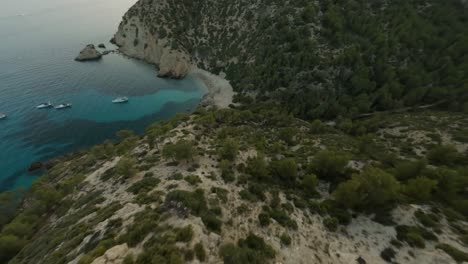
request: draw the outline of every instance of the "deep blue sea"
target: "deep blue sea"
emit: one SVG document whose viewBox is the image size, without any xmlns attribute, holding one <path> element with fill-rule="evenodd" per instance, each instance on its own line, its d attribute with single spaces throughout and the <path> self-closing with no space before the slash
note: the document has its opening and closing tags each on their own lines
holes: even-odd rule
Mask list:
<svg viewBox="0 0 468 264">
<path fill-rule="evenodd" d="M 157 78 L 154 66 L 116 54 L 105 55 L 101 61 L 84 63 L 75 62 L 74 58 L 85 45 L 91 43 L 96 44 L 105 43 L 108 48 L 115 48 L 108 42 L 116 30 L 123 15 L 137 0 L 15 0 L 13 1 L 2 1 L 0 9 L 0 112 L 8 115 L 8 119 L 0 120 L 0 190 L 9 190 L 28 186 L 40 175 L 32 175 L 27 172 L 28 165 L 36 161 L 43 161 L 62 154 L 88 147 L 114 137 L 115 133 L 122 129 L 130 129 L 140 133 L 147 126 L 155 121 L 168 118 L 179 112 L 189 111 L 195 109 L 205 91 L 203 84 L 190 76 L 180 81 Z M 47 101 L 57 104 L 68 101 L 74 105 L 71 109 L 60 111 L 53 109 L 38 110 L 34 106 Z M 129 104 L 118 105 L 112 104 L 110 100 L 119 96 L 127 96 L 130 100 Z"/>
</svg>

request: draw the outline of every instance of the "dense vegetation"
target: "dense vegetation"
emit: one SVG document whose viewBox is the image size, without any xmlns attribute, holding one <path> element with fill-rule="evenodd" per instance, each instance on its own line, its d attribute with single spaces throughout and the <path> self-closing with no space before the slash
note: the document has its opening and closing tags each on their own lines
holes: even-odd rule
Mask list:
<svg viewBox="0 0 468 264">
<path fill-rule="evenodd" d="M 170 47 L 187 52 L 199 67 L 216 72 L 225 71 L 240 95 L 237 99 L 242 102 L 250 102 L 253 96 L 257 102 L 272 99 L 281 102 L 285 109 L 296 116 L 311 119 L 319 117 L 332 118 L 343 116 L 351 117 L 363 113 L 438 103 L 446 109 L 468 111 L 468 105 L 468 37 L 468 21 L 467 10 L 459 0 L 438 1 L 434 0 L 381 0 L 369 2 L 365 0 L 339 1 L 322 0 L 314 2 L 299 0 L 277 1 L 193 1 L 169 1 L 169 6 L 159 1 L 143 0 L 130 10 L 124 20 L 125 25 L 132 16 L 138 16 L 157 38 L 168 38 Z"/>
</svg>

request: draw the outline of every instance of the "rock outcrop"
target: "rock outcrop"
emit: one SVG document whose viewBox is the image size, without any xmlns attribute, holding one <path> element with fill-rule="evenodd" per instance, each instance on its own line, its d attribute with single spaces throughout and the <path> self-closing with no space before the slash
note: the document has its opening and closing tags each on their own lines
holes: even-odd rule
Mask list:
<svg viewBox="0 0 468 264">
<path fill-rule="evenodd" d="M 111 42 L 118 46 L 120 51 L 127 56 L 146 61 L 146 62 L 157 65 L 159 68 L 158 76 L 179 79 L 185 78 L 191 67 L 190 60 L 190 56 L 184 52 L 171 48 L 166 38 L 159 37 L 150 33 L 150 30 L 142 23 L 140 21 L 138 17 L 128 18 L 131 23 L 121 23 L 118 31 L 112 39 Z"/>
<path fill-rule="evenodd" d="M 102 58 L 102 54 L 98 51 L 96 49 L 94 45 L 92 44 L 90 44 L 86 46 L 75 59 L 75 61 L 87 61 L 98 60 Z"/>
<path fill-rule="evenodd" d="M 161 77 L 168 77 L 177 79 L 181 79 L 185 77 L 189 71 L 190 67 L 189 64 L 183 54 L 179 52 L 164 52 L 160 60 L 158 76 Z"/>
<path fill-rule="evenodd" d="M 124 244 L 115 246 L 109 249 L 105 252 L 103 256 L 97 258 L 91 263 L 94 264 L 119 264 L 123 263 L 123 261 L 128 251 L 128 247 L 126 243 Z"/>
</svg>

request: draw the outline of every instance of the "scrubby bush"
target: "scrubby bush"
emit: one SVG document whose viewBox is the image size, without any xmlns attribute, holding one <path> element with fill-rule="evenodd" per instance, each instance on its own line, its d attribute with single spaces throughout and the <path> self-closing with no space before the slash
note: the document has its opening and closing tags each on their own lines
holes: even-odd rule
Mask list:
<svg viewBox="0 0 468 264">
<path fill-rule="evenodd" d="M 275 252 L 272 247 L 266 244 L 262 238 L 250 233 L 246 239 L 240 239 L 236 245 L 232 244 L 228 244 L 221 246 L 220 250 L 220 254 L 226 264 L 234 264 L 257 263 L 267 263 L 275 257 Z"/>
<path fill-rule="evenodd" d="M 296 221 L 290 218 L 287 213 L 282 210 L 275 208 L 269 212 L 270 217 L 277 221 L 280 225 L 296 230 L 297 230 L 298 227 Z"/>
<path fill-rule="evenodd" d="M 367 167 L 362 173 L 353 175 L 352 179 L 340 184 L 333 194 L 333 195 L 338 202 L 348 208 L 355 209 L 365 209 L 369 210 L 376 208 L 388 206 L 395 202 L 398 199 L 400 187 L 399 182 L 391 175 L 377 168 Z"/>
<path fill-rule="evenodd" d="M 191 185 L 195 186 L 202 182 L 199 176 L 197 175 L 191 175 L 187 176 L 183 179 Z"/>
<path fill-rule="evenodd" d="M 297 165 L 295 160 L 292 158 L 284 158 L 286 159 L 272 161 L 270 164 L 270 169 L 272 173 L 276 178 L 285 183 L 289 185 L 292 185 L 295 181 L 297 177 L 298 171 Z"/>
<path fill-rule="evenodd" d="M 397 179 L 402 180 L 406 180 L 418 177 L 422 173 L 426 166 L 426 162 L 423 160 L 419 160 L 417 161 L 402 161 L 396 164 L 395 171 L 395 175 Z"/>
<path fill-rule="evenodd" d="M 426 177 L 419 177 L 412 179 L 408 180 L 407 184 L 403 187 L 404 193 L 413 200 L 419 202 L 427 202 L 431 199 L 432 193 L 435 189 L 437 185 L 437 181 L 430 179 Z"/>
<path fill-rule="evenodd" d="M 214 212 L 208 211 L 202 216 L 202 220 L 207 229 L 213 232 L 220 233 L 221 231 L 222 226 L 222 222 Z"/>
<path fill-rule="evenodd" d="M 349 159 L 347 155 L 342 154 L 326 150 L 324 150 L 317 153 L 309 165 L 309 169 L 314 173 L 320 178 L 329 181 L 335 181 L 340 178 L 345 176 L 346 169 Z"/>
<path fill-rule="evenodd" d="M 189 225 L 181 229 L 177 230 L 176 235 L 176 241 L 181 242 L 189 242 L 192 240 L 193 234 L 193 229 L 191 225 Z"/>
<path fill-rule="evenodd" d="M 202 262 L 204 262 L 206 259 L 206 252 L 202 243 L 200 242 L 194 246 L 194 248 L 195 254 L 198 260 Z"/>
<path fill-rule="evenodd" d="M 430 150 L 427 155 L 428 160 L 433 164 L 438 165 L 446 165 L 448 166 L 456 164 L 462 161 L 463 161 L 463 157 L 457 150 L 453 145 L 439 145 Z"/>
<path fill-rule="evenodd" d="M 269 175 L 268 167 L 268 163 L 265 160 L 264 156 L 262 155 L 258 155 L 257 157 L 253 158 L 249 158 L 247 161 L 246 173 L 258 180 L 267 180 Z"/>
<path fill-rule="evenodd" d="M 330 217 L 323 219 L 323 223 L 325 227 L 329 230 L 333 232 L 337 231 L 338 227 L 338 223 L 339 223 L 338 219 L 334 217 Z"/>
<path fill-rule="evenodd" d="M 291 238 L 287 233 L 283 233 L 280 237 L 281 243 L 286 246 L 292 245 L 291 244 Z"/>
<path fill-rule="evenodd" d="M 459 263 L 466 262 L 468 262 L 468 253 L 467 253 L 447 244 L 438 244 L 436 247 L 442 250 L 452 257 L 453 259 Z"/>
<path fill-rule="evenodd" d="M 308 174 L 303 177 L 301 185 L 303 189 L 307 191 L 307 192 L 311 192 L 315 190 L 316 187 L 318 182 L 317 176 L 313 174 Z"/>
<path fill-rule="evenodd" d="M 417 210 L 414 215 L 418 220 L 420 223 L 427 227 L 433 228 L 437 228 L 440 226 L 439 223 L 439 219 L 437 215 L 431 214 L 426 214 L 421 210 Z"/>
<path fill-rule="evenodd" d="M 164 146 L 163 151 L 163 157 L 167 159 L 171 159 L 177 161 L 185 161 L 192 160 L 195 154 L 195 150 L 194 147 L 193 142 L 188 141 L 184 140 L 181 140 L 174 144 L 168 144 Z"/>
<path fill-rule="evenodd" d="M 231 138 L 228 138 L 223 141 L 219 149 L 218 150 L 218 154 L 220 158 L 225 160 L 234 161 L 236 158 L 238 153 L 239 147 L 238 143 L 235 139 Z"/>
<path fill-rule="evenodd" d="M 404 226 L 398 226 L 396 227 L 397 235 L 397 239 L 401 241 L 405 241 L 411 246 L 419 247 L 420 248 L 424 248 L 425 246 L 425 240 L 432 240 L 436 241 L 437 237 L 432 233 L 423 228 L 419 227 L 410 226 L 406 226 L 402 225 Z"/>
<path fill-rule="evenodd" d="M 137 194 L 144 192 L 148 192 L 150 191 L 160 183 L 160 180 L 155 178 L 150 177 L 148 178 L 144 178 L 141 180 L 135 183 L 126 190 L 136 195 Z"/>
<path fill-rule="evenodd" d="M 284 142 L 290 146 L 293 146 L 295 143 L 295 138 L 299 131 L 297 128 L 293 127 L 286 127 L 288 128 L 283 128 L 279 130 L 279 138 L 284 141 Z"/>
<path fill-rule="evenodd" d="M 20 251 L 26 243 L 26 241 L 17 237 L 13 235 L 1 235 L 0 238 L 0 262 L 2 263 L 6 263 Z"/>
<path fill-rule="evenodd" d="M 115 168 L 115 172 L 119 175 L 120 175 L 125 179 L 133 177 L 137 172 L 136 165 L 136 160 L 132 158 L 125 157 L 120 159 Z"/>
<path fill-rule="evenodd" d="M 219 165 L 221 170 L 221 176 L 225 182 L 233 182 L 235 179 L 234 170 L 233 170 L 231 162 L 230 162 L 227 160 L 222 160 Z"/>
<path fill-rule="evenodd" d="M 270 222 L 270 218 L 269 214 L 263 212 L 258 215 L 259 222 L 261 226 L 267 226 L 269 225 L 271 221 Z"/>
<path fill-rule="evenodd" d="M 174 201 L 182 203 L 186 207 L 190 209 L 195 215 L 199 215 L 207 210 L 207 204 L 205 198 L 203 189 L 198 189 L 193 192 L 186 191 L 182 190 L 176 190 L 172 191 L 166 195 L 166 201 Z"/>
</svg>

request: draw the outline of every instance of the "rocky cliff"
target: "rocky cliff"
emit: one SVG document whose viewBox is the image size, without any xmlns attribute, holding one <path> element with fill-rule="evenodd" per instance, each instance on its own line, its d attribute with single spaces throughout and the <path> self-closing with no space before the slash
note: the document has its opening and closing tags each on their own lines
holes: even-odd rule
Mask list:
<svg viewBox="0 0 468 264">
<path fill-rule="evenodd" d="M 144 60 L 159 66 L 159 74 L 163 76 L 181 78 L 194 66 L 209 70 L 225 66 L 231 63 L 235 63 L 240 59 L 247 60 L 252 59 L 252 54 L 248 52 L 249 47 L 256 44 L 253 40 L 254 32 L 256 32 L 256 11 L 260 6 L 259 1 L 237 1 L 230 3 L 221 3 L 217 1 L 207 0 L 191 2 L 187 1 L 170 1 L 162 0 L 156 1 L 140 0 L 126 13 L 114 38 L 115 42 L 123 53 L 129 56 Z"/>
</svg>

